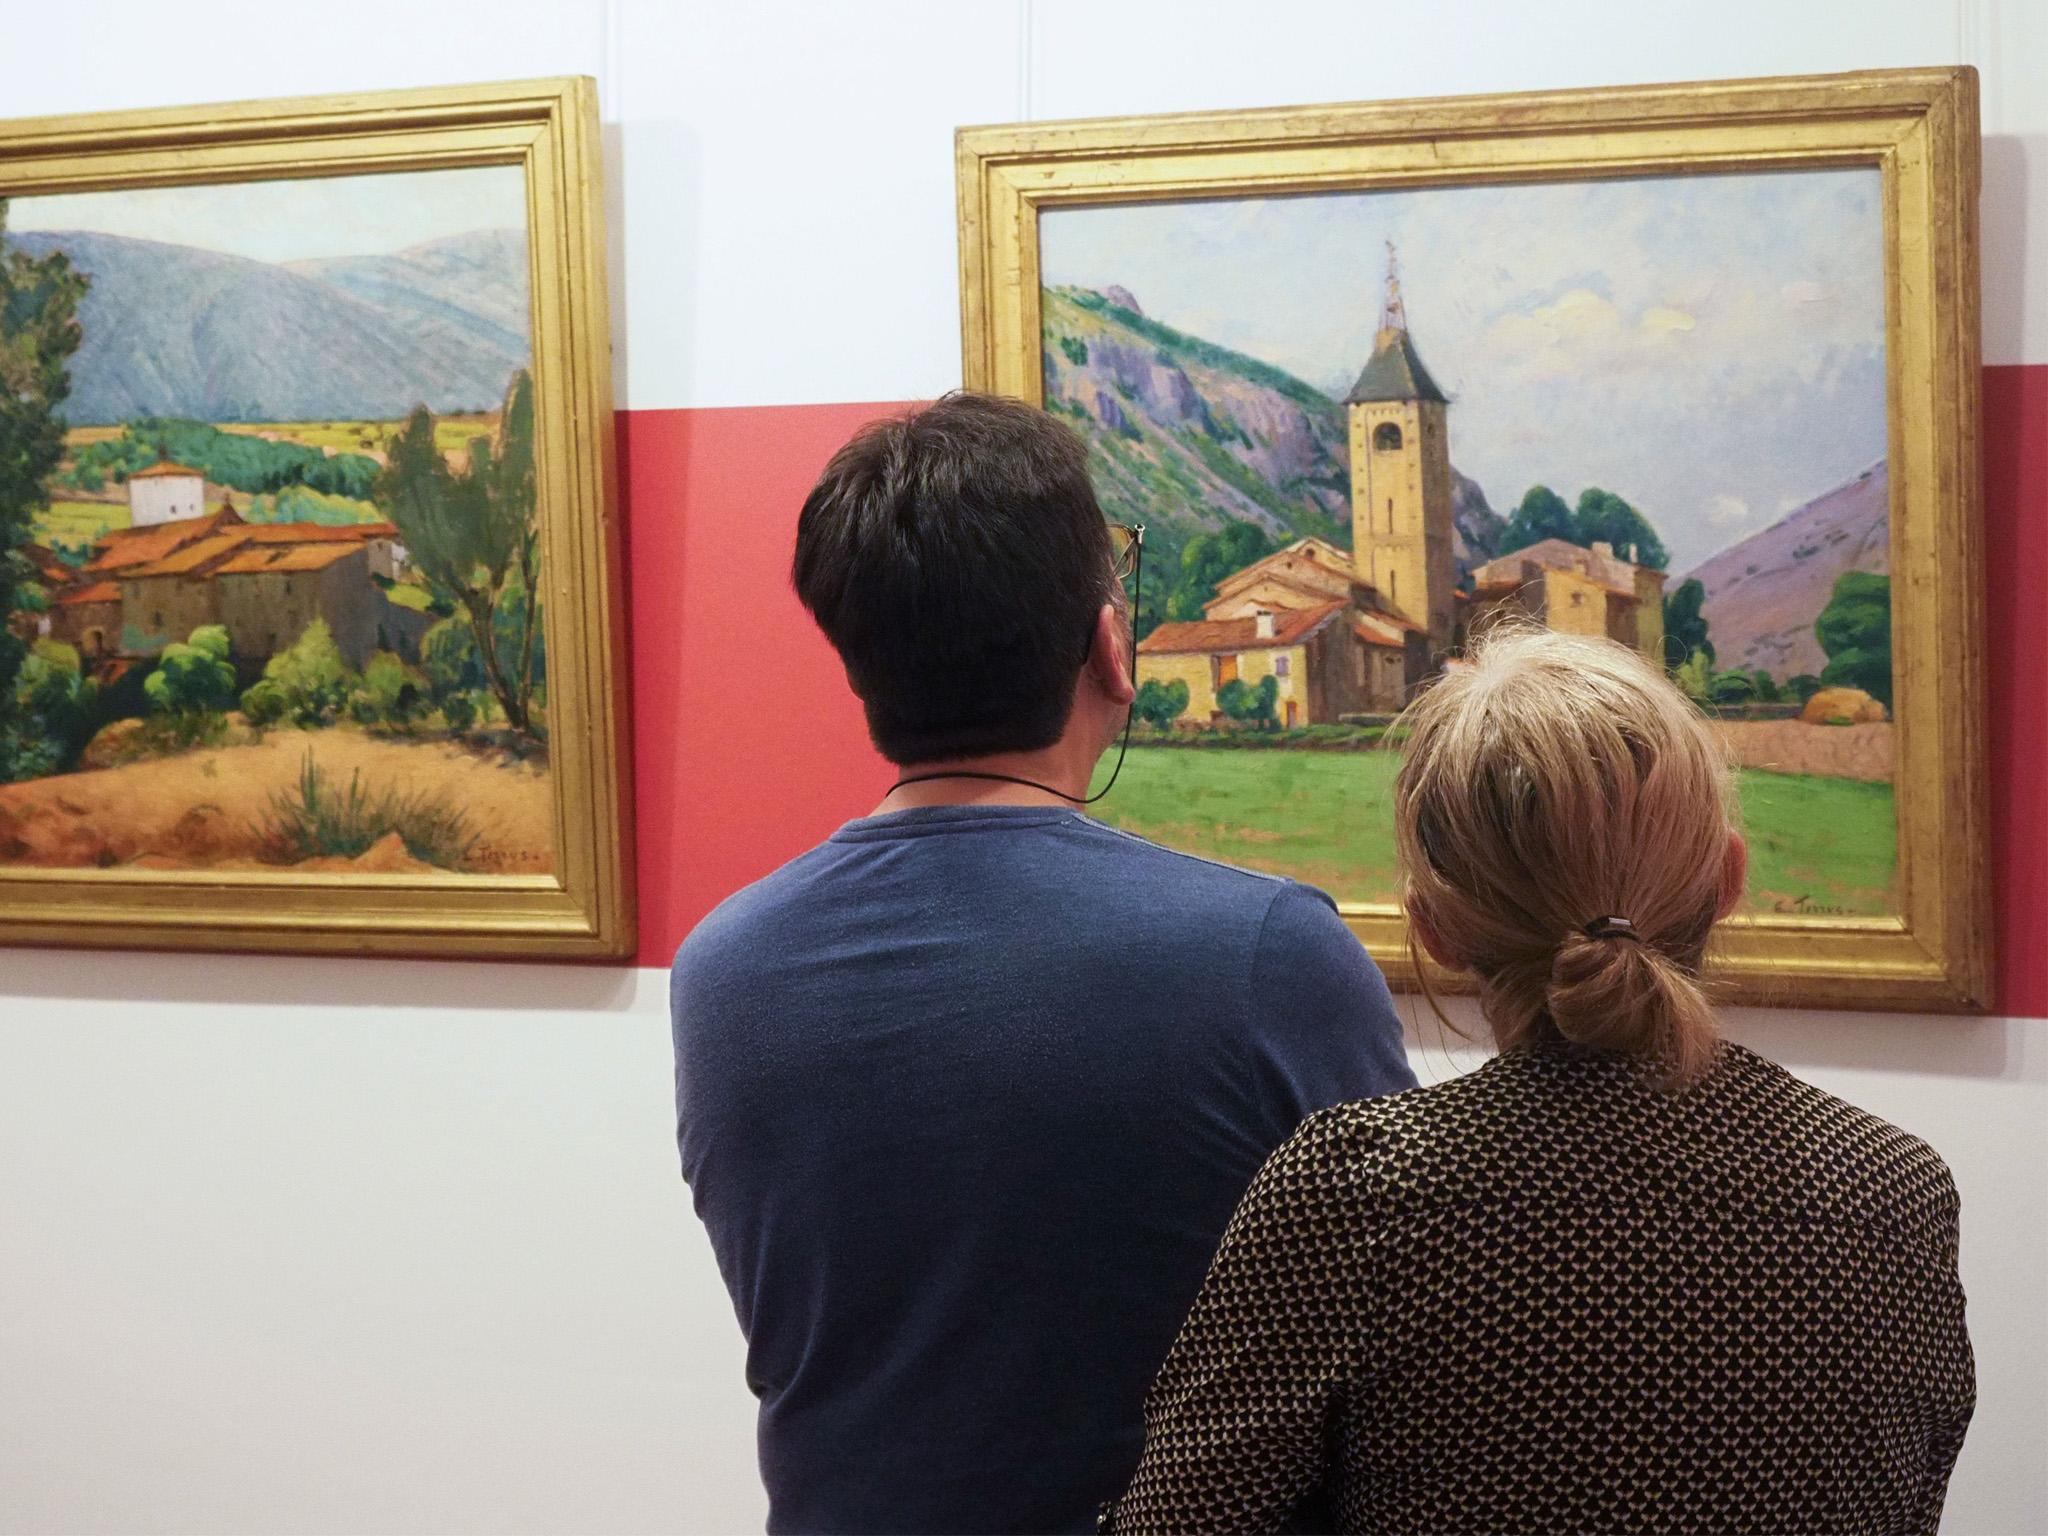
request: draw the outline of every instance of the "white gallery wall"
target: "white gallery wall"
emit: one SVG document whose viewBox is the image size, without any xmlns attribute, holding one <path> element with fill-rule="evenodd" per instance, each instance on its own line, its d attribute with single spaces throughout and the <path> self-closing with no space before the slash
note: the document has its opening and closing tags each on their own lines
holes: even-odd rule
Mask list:
<svg viewBox="0 0 2048 1536">
<path fill-rule="evenodd" d="M 675 1169 L 663 974 L 653 970 L 0 951 L 0 1532 L 616 1532 L 757 1530 L 763 1515 L 737 1330 Z M 635 411 L 916 399 L 958 381 L 951 128 L 973 122 L 1961 62 L 1985 71 L 1986 362 L 2048 365 L 2048 0 L 1456 0 L 1430 7 L 1166 0 L 773 0 L 361 0 L 342 8 L 293 0 L 71 0 L 0 17 L 4 117 L 563 73 L 598 75 L 605 106 L 619 406 Z M 1964 1264 L 1982 1391 L 1944 1529 L 1981 1536 L 2048 1530 L 2048 1021 L 1742 1013 L 1731 1032 L 1811 1079 L 1927 1137 L 1950 1161 L 1964 1196 Z M 1414 1043 L 1425 1076 L 1467 1065 L 1427 1023 Z"/>
</svg>

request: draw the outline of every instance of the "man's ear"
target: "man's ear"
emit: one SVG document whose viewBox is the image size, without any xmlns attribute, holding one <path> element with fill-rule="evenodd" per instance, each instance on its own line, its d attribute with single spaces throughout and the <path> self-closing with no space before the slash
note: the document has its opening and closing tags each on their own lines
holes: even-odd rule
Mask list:
<svg viewBox="0 0 2048 1536">
<path fill-rule="evenodd" d="M 1454 954 L 1442 940 L 1416 901 L 1412 892 L 1404 898 L 1404 907 L 1415 938 L 1429 958 L 1446 969 L 1461 970 L 1466 968 L 1462 958 Z"/>
<path fill-rule="evenodd" d="M 1135 691 L 1132 679 L 1132 640 L 1123 616 L 1117 606 L 1106 603 L 1099 609 L 1087 664 L 1090 673 L 1099 688 L 1116 705 L 1128 705 L 1134 700 Z"/>
<path fill-rule="evenodd" d="M 1731 830 L 1723 853 L 1717 920 L 1728 916 L 1740 903 L 1746 890 L 1749 857 L 1746 841 L 1739 831 Z"/>
</svg>

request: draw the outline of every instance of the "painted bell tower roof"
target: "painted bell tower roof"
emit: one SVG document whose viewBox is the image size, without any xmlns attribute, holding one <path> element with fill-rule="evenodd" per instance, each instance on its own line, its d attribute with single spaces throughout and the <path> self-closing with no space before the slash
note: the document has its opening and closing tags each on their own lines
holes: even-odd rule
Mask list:
<svg viewBox="0 0 2048 1536">
<path fill-rule="evenodd" d="M 1343 403 L 1348 404 L 1394 401 L 1429 401 L 1449 403 L 1424 366 L 1410 336 L 1400 290 L 1395 249 L 1389 241 L 1385 299 L 1373 354 Z"/>
</svg>

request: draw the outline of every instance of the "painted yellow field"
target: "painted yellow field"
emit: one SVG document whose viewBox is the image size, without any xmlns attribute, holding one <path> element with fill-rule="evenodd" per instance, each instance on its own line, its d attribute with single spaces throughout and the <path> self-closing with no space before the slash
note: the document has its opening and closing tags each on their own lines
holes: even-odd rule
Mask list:
<svg viewBox="0 0 2048 1536">
<path fill-rule="evenodd" d="M 111 440 L 120 437 L 125 429 L 120 424 L 110 425 L 74 426 L 67 430 L 65 440 L 68 447 L 82 446 L 90 443 Z"/>
<path fill-rule="evenodd" d="M 131 526 L 131 514 L 125 502 L 62 500 L 52 502 L 48 508 L 35 516 L 32 535 L 35 542 L 51 548 L 59 544 L 76 545 L 91 545 L 111 530 Z"/>
<path fill-rule="evenodd" d="M 402 427 L 402 421 L 323 421 L 260 423 L 218 423 L 221 431 L 301 443 L 311 447 L 381 456 L 389 437 Z M 465 449 L 469 440 L 479 435 L 488 435 L 496 430 L 497 412 L 476 415 L 444 416 L 436 419 L 436 443 L 444 455 Z"/>
<path fill-rule="evenodd" d="M 326 450 L 380 454 L 388 437 L 403 425 L 402 421 L 333 420 L 261 423 L 215 423 L 219 431 L 291 441 Z M 464 449 L 471 438 L 496 432 L 498 412 L 443 416 L 436 420 L 436 445 L 445 453 Z M 119 438 L 126 429 L 121 424 L 74 426 L 66 432 L 66 446 L 73 449 Z"/>
</svg>

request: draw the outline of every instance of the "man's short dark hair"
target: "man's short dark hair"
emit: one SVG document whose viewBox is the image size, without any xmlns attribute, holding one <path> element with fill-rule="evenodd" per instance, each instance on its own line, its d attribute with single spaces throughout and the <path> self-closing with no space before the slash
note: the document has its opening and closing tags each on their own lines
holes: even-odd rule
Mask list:
<svg viewBox="0 0 2048 1536">
<path fill-rule="evenodd" d="M 793 571 L 795 590 L 843 659 L 879 751 L 897 765 L 1043 749 L 1060 739 L 1070 716 L 1076 678 L 1088 655 L 1101 606 L 1118 599 L 1110 536 L 1087 472 L 1087 450 L 1074 432 L 1045 412 L 1012 399 L 962 392 L 903 417 L 867 426 L 834 456 L 801 509 Z"/>
</svg>

